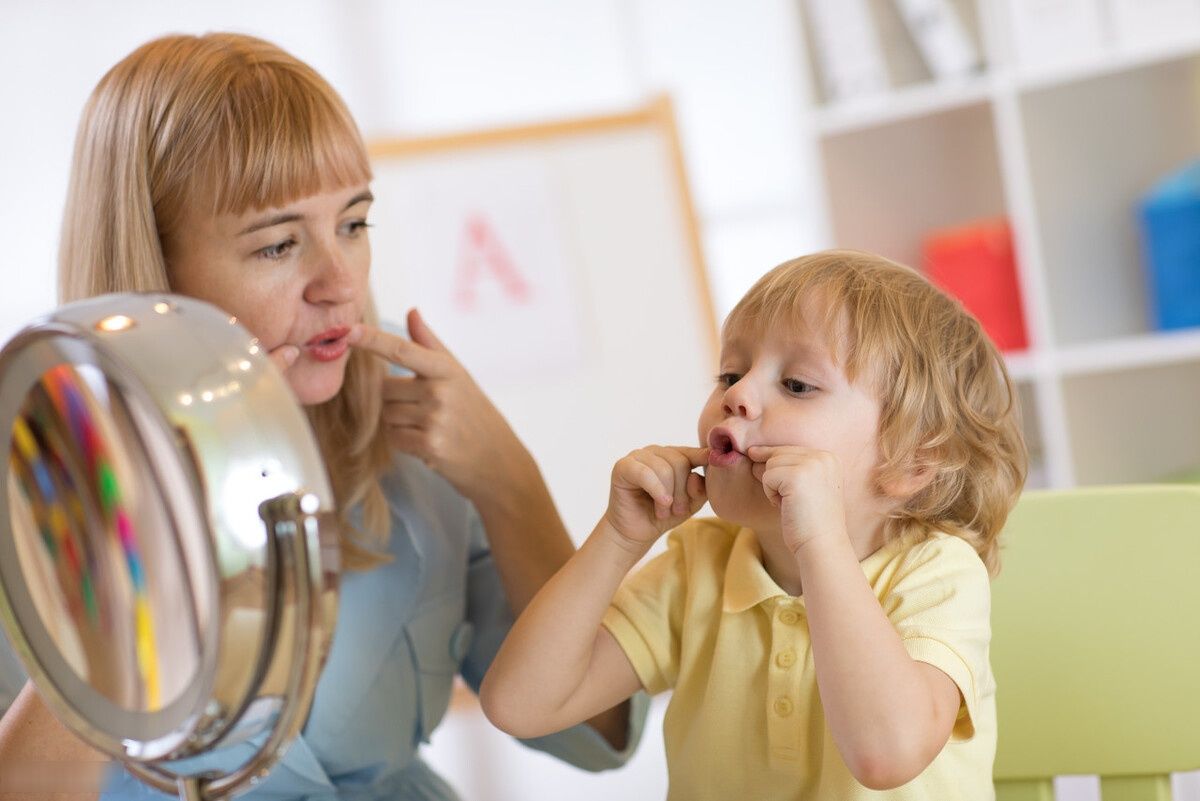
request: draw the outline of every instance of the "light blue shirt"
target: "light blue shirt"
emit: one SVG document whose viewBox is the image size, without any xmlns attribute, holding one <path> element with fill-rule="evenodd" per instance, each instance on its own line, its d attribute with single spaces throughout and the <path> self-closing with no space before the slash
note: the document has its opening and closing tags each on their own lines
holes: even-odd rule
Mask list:
<svg viewBox="0 0 1200 801">
<path fill-rule="evenodd" d="M 476 692 L 513 619 L 477 512 L 447 482 L 413 458 L 399 454 L 382 483 L 391 509 L 390 563 L 370 570 L 343 573 L 340 591 L 339 613 L 331 651 L 317 688 L 309 718 L 303 732 L 267 777 L 241 799 L 414 799 L 444 801 L 458 798 L 452 788 L 422 761 L 417 749 L 427 741 L 447 710 L 455 675 L 459 673 Z M 598 771 L 623 765 L 638 744 L 645 721 L 647 697 L 641 692 L 633 698 L 627 748 L 618 752 L 586 724 L 526 743 L 587 770 Z M 116 767 L 101 798 L 106 799 L 167 799 Z M 245 761 L 265 735 L 198 760 L 227 770 Z"/>
<path fill-rule="evenodd" d="M 16 698 L 27 680 L 26 674 L 6 636 L 0 631 L 0 718 L 4 715 L 6 711 Z"/>
</svg>

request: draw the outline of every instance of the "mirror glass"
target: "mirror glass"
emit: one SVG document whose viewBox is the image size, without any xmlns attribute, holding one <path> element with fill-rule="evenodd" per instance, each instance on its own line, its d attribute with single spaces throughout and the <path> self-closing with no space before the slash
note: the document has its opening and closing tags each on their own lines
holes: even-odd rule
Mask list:
<svg viewBox="0 0 1200 801">
<path fill-rule="evenodd" d="M 156 712 L 178 699 L 200 669 L 200 636 L 190 602 L 192 597 L 168 507 L 147 454 L 155 451 L 142 437 L 148 428 L 139 417 L 139 407 L 94 365 L 62 363 L 42 372 L 25 396 L 10 431 L 8 499 L 15 548 L 32 604 L 37 620 L 19 620 L 23 627 L 39 626 L 48 636 L 31 640 L 31 647 L 50 642 L 75 675 L 114 705 L 129 712 Z M 40 659 L 50 659 L 52 654 L 35 654 Z"/>
</svg>

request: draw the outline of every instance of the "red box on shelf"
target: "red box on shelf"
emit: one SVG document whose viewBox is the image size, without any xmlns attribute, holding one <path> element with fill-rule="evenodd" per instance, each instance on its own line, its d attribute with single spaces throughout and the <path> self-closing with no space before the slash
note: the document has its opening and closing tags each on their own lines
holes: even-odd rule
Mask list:
<svg viewBox="0 0 1200 801">
<path fill-rule="evenodd" d="M 931 281 L 961 301 L 966 309 L 977 318 L 986 332 L 1001 351 L 1017 351 L 1027 349 L 1028 343 L 1017 277 L 1011 228 L 1006 220 L 1001 218 L 933 232 L 926 237 L 923 244 L 924 270 Z"/>
</svg>

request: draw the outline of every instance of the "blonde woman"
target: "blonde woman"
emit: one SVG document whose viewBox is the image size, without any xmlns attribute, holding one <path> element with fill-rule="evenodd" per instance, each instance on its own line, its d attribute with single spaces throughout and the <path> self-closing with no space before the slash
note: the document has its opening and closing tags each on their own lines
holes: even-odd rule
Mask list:
<svg viewBox="0 0 1200 801">
<path fill-rule="evenodd" d="M 268 42 L 240 35 L 169 36 L 144 44 L 105 74 L 86 105 L 79 130 L 60 248 L 60 295 L 65 302 L 109 292 L 170 290 L 212 302 L 234 315 L 266 346 L 311 417 L 344 519 L 344 576 L 336 635 L 304 732 L 279 765 L 245 798 L 338 797 L 353 787 L 354 798 L 453 799 L 454 791 L 422 762 L 418 753 L 445 713 L 456 673 L 477 689 L 513 618 L 543 584 L 574 550 L 532 458 L 488 399 L 414 311 L 407 320 L 411 341 L 378 329 L 368 286 L 371 171 L 359 132 L 340 98 L 314 70 Z M 591 771 L 621 765 L 640 737 L 645 705 L 622 704 L 583 725 L 537 741 L 534 745 Z M 27 754 L 52 753 L 62 760 L 88 760 L 88 750 L 59 726 L 28 685 L 0 725 L 0 773 Z M 121 770 L 108 777 L 103 798 L 156 797 Z M 390 375 L 388 363 L 408 368 L 412 376 Z M 238 760 L 238 754 L 224 754 L 214 764 Z"/>
</svg>

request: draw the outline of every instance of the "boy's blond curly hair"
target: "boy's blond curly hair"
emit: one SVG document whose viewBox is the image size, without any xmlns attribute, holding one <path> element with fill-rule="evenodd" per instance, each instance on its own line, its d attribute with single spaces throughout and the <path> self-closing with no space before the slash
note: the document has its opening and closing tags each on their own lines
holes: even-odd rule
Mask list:
<svg viewBox="0 0 1200 801">
<path fill-rule="evenodd" d="M 998 535 L 1025 482 L 1027 460 L 1016 393 L 1001 356 L 976 319 L 959 304 L 914 270 L 878 256 L 855 251 L 833 249 L 785 262 L 762 277 L 730 312 L 725 328 L 762 330 L 788 324 L 815 305 L 825 316 L 809 324 L 825 323 L 825 331 L 843 331 L 845 337 L 831 337 L 834 356 L 852 382 L 862 376 L 880 399 L 878 489 L 916 472 L 931 476 L 924 488 L 902 502 L 888 521 L 887 538 L 906 537 L 918 541 L 938 529 L 970 541 L 993 576 L 999 571 Z"/>
</svg>

